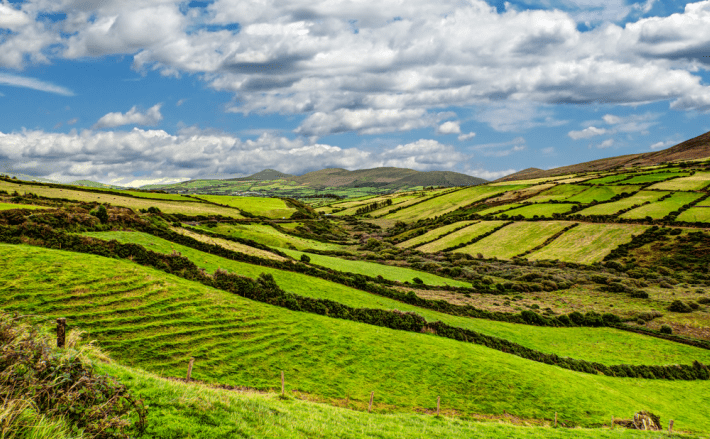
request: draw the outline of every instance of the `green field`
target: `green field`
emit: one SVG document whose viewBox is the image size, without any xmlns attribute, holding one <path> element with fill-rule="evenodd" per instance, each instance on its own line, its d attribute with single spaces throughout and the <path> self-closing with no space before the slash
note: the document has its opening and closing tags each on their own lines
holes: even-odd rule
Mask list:
<svg viewBox="0 0 710 439">
<path fill-rule="evenodd" d="M 300 250 L 308 249 L 327 250 L 338 250 L 343 249 L 341 245 L 322 242 L 295 236 L 284 233 L 269 225 L 263 224 L 235 225 L 219 223 L 214 227 L 203 225 L 198 226 L 197 228 L 228 236 L 245 239 L 249 239 L 268 246 L 282 248 L 294 248 Z"/>
<path fill-rule="evenodd" d="M 587 186 L 571 184 L 559 184 L 537 195 L 526 200 L 525 201 L 536 203 L 540 203 L 554 200 L 561 201 L 580 193 L 588 189 Z"/>
<path fill-rule="evenodd" d="M 670 192 L 654 191 L 640 191 L 630 197 L 613 202 L 595 205 L 576 213 L 586 216 L 595 215 L 613 215 L 622 210 L 630 208 L 635 205 L 641 205 L 646 202 L 654 202 L 660 198 L 668 194 Z"/>
<path fill-rule="evenodd" d="M 638 235 L 648 228 L 647 226 L 616 224 L 587 224 L 583 223 L 578 226 L 569 230 L 545 247 L 528 255 L 527 258 L 533 260 L 557 260 L 585 264 L 590 264 L 600 261 L 615 248 L 622 244 L 629 242 L 634 235 Z"/>
<path fill-rule="evenodd" d="M 667 190 L 690 191 L 700 190 L 706 187 L 710 184 L 710 172 L 704 172 L 700 171 L 691 176 L 680 178 L 665 182 L 658 183 L 650 187 L 653 189 Z"/>
<path fill-rule="evenodd" d="M 455 230 L 474 223 L 474 221 L 461 221 L 437 228 L 398 244 L 396 246 L 400 248 L 408 248 L 415 247 L 422 244 L 439 238 Z"/>
<path fill-rule="evenodd" d="M 290 218 L 293 213 L 297 212 L 297 209 L 288 206 L 285 201 L 279 198 L 251 197 L 232 196 L 210 195 L 198 195 L 195 197 L 211 202 L 237 208 L 255 215 L 270 218 Z"/>
<path fill-rule="evenodd" d="M 635 176 L 630 179 L 623 182 L 623 184 L 646 184 L 650 183 L 664 181 L 676 177 L 684 177 L 688 175 L 687 171 L 684 173 L 678 172 L 658 172 L 654 173 L 650 173 Z"/>
<path fill-rule="evenodd" d="M 10 203 L 6 203 L 0 202 L 0 211 L 6 210 L 23 209 L 36 210 L 43 209 L 47 209 L 48 207 L 39 206 L 35 205 L 30 205 Z"/>
<path fill-rule="evenodd" d="M 35 185 L 11 183 L 4 181 L 0 181 L 0 190 L 11 192 L 16 191 L 21 194 L 26 193 L 32 193 L 44 197 L 66 199 L 88 202 L 107 203 L 116 206 L 120 206 L 135 209 L 147 209 L 155 206 L 165 213 L 181 213 L 187 215 L 221 215 L 234 218 L 243 218 L 237 210 L 194 201 L 186 202 L 115 196 L 117 195 L 66 189 L 62 189 Z"/>
<path fill-rule="evenodd" d="M 290 390 L 296 389 L 326 401 L 347 401 L 353 407 L 364 408 L 372 390 L 377 396 L 376 411 L 410 411 L 414 408 L 433 407 L 437 396 L 460 415 L 475 413 L 499 415 L 505 412 L 523 418 L 551 419 L 556 411 L 560 420 L 583 425 L 600 425 L 612 416 L 629 418 L 634 411 L 646 409 L 666 419 L 674 419 L 678 430 L 709 431 L 710 421 L 699 408 L 710 404 L 710 382 L 624 379 L 578 373 L 526 360 L 483 347 L 429 335 L 392 330 L 271 307 L 123 261 L 36 248 L 0 245 L 3 307 L 8 311 L 67 317 L 70 325 L 84 330 L 118 361 L 168 376 L 183 376 L 189 356 L 196 358 L 193 379 L 264 389 L 278 388 L 280 370 L 285 371 Z"/>
<path fill-rule="evenodd" d="M 620 215 L 620 218 L 625 218 L 636 219 L 648 217 L 655 219 L 660 219 L 677 210 L 685 205 L 693 202 L 702 196 L 702 193 L 684 192 L 677 192 L 667 199 L 637 208 Z"/>
<path fill-rule="evenodd" d="M 439 216 L 493 195 L 507 191 L 520 189 L 526 186 L 521 185 L 510 185 L 500 186 L 480 185 L 455 191 L 451 193 L 439 196 L 391 214 L 385 215 L 385 218 L 401 220 L 406 222 L 410 222 L 435 216 Z"/>
<path fill-rule="evenodd" d="M 704 206 L 706 207 L 693 207 L 683 212 L 677 217 L 677 221 L 694 222 L 701 222 L 710 223 L 710 207 Z"/>
<path fill-rule="evenodd" d="M 148 192 L 143 191 L 114 189 L 97 187 L 93 187 L 90 189 L 111 192 L 116 192 L 121 194 L 125 193 L 126 194 L 134 197 L 150 199 L 174 201 L 194 202 L 198 202 L 200 201 L 187 196 L 176 194 L 172 194 Z"/>
<path fill-rule="evenodd" d="M 610 175 L 585 181 L 586 184 L 599 185 L 605 185 L 610 184 L 624 180 L 629 177 L 629 174 L 617 174 L 613 175 Z"/>
<path fill-rule="evenodd" d="M 553 214 L 558 213 L 566 213 L 570 211 L 575 204 L 564 204 L 561 203 L 557 204 L 535 204 L 527 205 L 508 211 L 502 212 L 495 216 L 500 218 L 507 214 L 508 218 L 521 215 L 525 218 L 533 218 L 534 216 L 545 217 L 552 217 Z"/>
<path fill-rule="evenodd" d="M 486 258 L 494 258 L 509 259 L 524 252 L 544 243 L 550 237 L 573 223 L 562 221 L 539 221 L 537 222 L 517 222 L 509 225 L 489 236 L 471 245 L 454 251 L 458 252 L 473 255 L 480 253 Z"/>
<path fill-rule="evenodd" d="M 573 202 L 588 203 L 595 201 L 600 202 L 607 201 L 611 199 L 615 196 L 625 192 L 630 194 L 639 190 L 641 186 L 632 186 L 620 185 L 618 186 L 601 186 L 591 187 L 584 191 L 576 195 L 566 199 L 565 201 Z"/>
<path fill-rule="evenodd" d="M 484 210 L 478 211 L 475 213 L 481 216 L 489 215 L 490 214 L 494 214 L 503 211 L 503 210 L 514 209 L 525 205 L 518 203 L 509 203 L 511 204 L 506 204 L 489 208 Z"/>
<path fill-rule="evenodd" d="M 482 221 L 447 235 L 433 242 L 421 246 L 416 250 L 429 253 L 434 253 L 445 249 L 451 247 L 468 242 L 475 238 L 488 232 L 506 223 L 503 221 Z"/>
</svg>

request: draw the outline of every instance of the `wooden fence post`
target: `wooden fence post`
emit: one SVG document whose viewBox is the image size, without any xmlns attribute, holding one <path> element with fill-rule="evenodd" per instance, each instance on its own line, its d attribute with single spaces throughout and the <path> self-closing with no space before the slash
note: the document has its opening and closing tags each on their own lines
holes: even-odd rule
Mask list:
<svg viewBox="0 0 710 439">
<path fill-rule="evenodd" d="M 59 318 L 55 321 L 57 321 L 57 326 L 56 330 L 57 334 L 57 348 L 61 348 L 65 347 L 66 333 L 66 318 Z"/>
<path fill-rule="evenodd" d="M 281 396 L 284 397 L 285 393 L 285 377 L 283 369 L 281 372 Z"/>
<path fill-rule="evenodd" d="M 674 423 L 675 422 L 671 419 L 669 422 L 669 434 L 672 434 Z"/>
<path fill-rule="evenodd" d="M 371 412 L 374 396 L 374 391 L 372 391 L 371 394 L 369 403 L 368 412 Z"/>
<path fill-rule="evenodd" d="M 437 399 L 437 418 L 440 414 L 440 396 L 438 396 Z"/>
<path fill-rule="evenodd" d="M 195 359 L 193 358 L 195 357 L 191 357 L 189 362 L 188 367 L 186 379 L 186 381 L 190 381 L 191 379 L 191 375 Z"/>
</svg>

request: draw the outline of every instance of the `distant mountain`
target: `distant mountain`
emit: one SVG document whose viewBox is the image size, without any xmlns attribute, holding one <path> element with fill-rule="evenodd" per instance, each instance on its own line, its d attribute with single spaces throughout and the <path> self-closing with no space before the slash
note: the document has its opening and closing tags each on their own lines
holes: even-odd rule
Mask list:
<svg viewBox="0 0 710 439">
<path fill-rule="evenodd" d="M 236 178 L 232 179 L 228 179 L 228 181 L 259 181 L 272 180 L 285 179 L 293 176 L 294 175 L 283 173 L 273 169 L 266 169 L 247 177 Z"/>
<path fill-rule="evenodd" d="M 51 183 L 58 184 L 60 182 L 44 178 L 27 175 L 26 174 L 16 173 L 0 172 L 0 176 L 7 176 L 11 178 L 16 178 L 19 180 L 28 181 L 32 181 L 44 183 Z"/>
<path fill-rule="evenodd" d="M 66 184 L 77 186 L 88 187 L 107 189 L 125 189 L 125 187 L 106 184 L 89 180 L 77 180 Z"/>
<path fill-rule="evenodd" d="M 635 166 L 651 166 L 669 162 L 693 160 L 701 159 L 710 157 L 710 131 L 697 137 L 688 140 L 666 149 L 654 152 L 626 155 L 597 160 L 573 165 L 556 168 L 545 171 L 541 170 L 531 171 L 536 168 L 531 168 L 501 178 L 495 181 L 509 181 L 550 177 L 559 175 L 599 171 L 606 171 L 614 169 Z"/>
<path fill-rule="evenodd" d="M 287 179 L 314 187 L 388 187 L 392 188 L 418 186 L 464 186 L 481 184 L 487 182 L 485 180 L 459 173 L 447 171 L 437 171 L 423 172 L 405 168 L 387 167 L 350 171 L 339 168 L 332 168 L 316 171 Z"/>
</svg>

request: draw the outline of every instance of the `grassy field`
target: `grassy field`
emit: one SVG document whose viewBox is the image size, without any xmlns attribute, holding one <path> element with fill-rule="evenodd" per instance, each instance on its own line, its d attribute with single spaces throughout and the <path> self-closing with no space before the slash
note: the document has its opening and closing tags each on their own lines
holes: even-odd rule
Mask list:
<svg viewBox="0 0 710 439">
<path fill-rule="evenodd" d="M 108 194 L 75 190 L 54 188 L 42 186 L 18 184 L 0 181 L 0 190 L 11 192 L 16 191 L 21 194 L 26 193 L 32 193 L 43 197 L 68 199 L 79 201 L 103 203 L 135 209 L 147 209 L 155 206 L 165 213 L 181 213 L 187 215 L 221 215 L 234 218 L 242 218 L 238 210 L 216 206 L 199 202 L 183 202 L 164 200 L 157 200 L 140 198 L 124 197 Z"/>
<path fill-rule="evenodd" d="M 655 173 L 651 173 L 639 175 L 635 176 L 630 179 L 622 182 L 625 184 L 644 184 L 664 181 L 676 177 L 684 177 L 689 175 L 686 171 L 685 173 L 677 172 L 657 172 Z"/>
<path fill-rule="evenodd" d="M 605 185 L 610 184 L 624 180 L 629 177 L 629 174 L 617 174 L 615 175 L 609 175 L 585 181 L 585 183 L 589 184 L 598 185 Z"/>
<path fill-rule="evenodd" d="M 677 221 L 694 222 L 701 222 L 710 223 L 710 207 L 693 207 L 683 212 L 677 217 Z"/>
<path fill-rule="evenodd" d="M 445 195 L 439 196 L 391 214 L 385 215 L 385 218 L 400 220 L 407 222 L 415 221 L 435 216 L 439 216 L 493 195 L 512 190 L 517 190 L 525 187 L 521 185 L 512 185 L 498 186 L 482 185 L 467 188 L 450 193 Z"/>
<path fill-rule="evenodd" d="M 545 217 L 551 217 L 555 213 L 566 213 L 570 211 L 574 205 L 572 204 L 561 204 L 536 204 L 526 205 L 512 210 L 499 213 L 496 217 L 501 217 L 504 215 L 511 217 L 521 215 L 525 218 L 533 218 L 534 216 Z"/>
<path fill-rule="evenodd" d="M 285 201 L 279 198 L 251 197 L 232 196 L 210 195 L 195 195 L 199 198 L 211 202 L 241 209 L 252 214 L 269 218 L 290 218 L 292 214 L 298 210 L 288 206 Z"/>
<path fill-rule="evenodd" d="M 408 248 L 415 247 L 422 244 L 439 238 L 455 230 L 474 223 L 474 221 L 461 221 L 437 228 L 398 244 L 396 246 L 400 248 Z"/>
<path fill-rule="evenodd" d="M 538 222 L 517 222 L 507 226 L 501 230 L 471 245 L 454 251 L 474 255 L 480 253 L 486 258 L 494 258 L 509 259 L 515 256 L 533 248 L 543 243 L 550 237 L 563 229 L 573 223 L 562 221 L 540 221 Z"/>
<path fill-rule="evenodd" d="M 654 191 L 640 191 L 632 196 L 614 202 L 595 205 L 583 210 L 579 211 L 578 214 L 587 216 L 590 215 L 613 215 L 622 210 L 627 209 L 635 205 L 640 205 L 646 202 L 653 202 L 668 194 L 670 192 Z"/>
<path fill-rule="evenodd" d="M 23 209 L 36 210 L 43 209 L 47 209 L 48 207 L 39 206 L 35 205 L 30 205 L 10 203 L 6 203 L 0 202 L 0 211 L 6 210 Z"/>
<path fill-rule="evenodd" d="M 582 192 L 589 188 L 586 186 L 570 184 L 559 184 L 537 195 L 526 200 L 530 202 L 537 203 L 545 202 L 553 200 L 563 201 L 570 197 Z"/>
<path fill-rule="evenodd" d="M 220 223 L 214 227 L 210 227 L 205 225 L 198 226 L 198 228 L 228 236 L 252 240 L 268 246 L 282 248 L 294 248 L 300 250 L 308 249 L 329 250 L 338 250 L 343 249 L 341 245 L 322 242 L 303 238 L 287 234 L 280 231 L 269 225 L 263 224 L 237 225 L 225 224 Z"/>
<path fill-rule="evenodd" d="M 132 190 L 125 190 L 113 189 L 97 187 L 92 187 L 92 189 L 106 191 L 124 193 L 131 196 L 136 197 L 150 199 L 163 200 L 174 201 L 195 202 L 199 202 L 199 200 L 186 196 L 178 194 L 173 194 L 157 193 L 140 191 Z"/>
<path fill-rule="evenodd" d="M 633 236 L 642 233 L 648 226 L 617 224 L 588 224 L 584 223 L 566 232 L 544 248 L 528 255 L 527 259 L 538 260 L 544 259 L 589 264 L 600 261 L 615 248 L 622 244 L 629 242 Z"/>
<path fill-rule="evenodd" d="M 483 216 L 490 214 L 494 214 L 504 210 L 513 209 L 518 207 L 525 206 L 520 203 L 510 203 L 502 205 L 493 207 L 476 212 L 476 214 Z"/>
<path fill-rule="evenodd" d="M 666 419 L 675 419 L 677 430 L 710 431 L 710 421 L 699 408 L 710 404 L 710 381 L 689 382 L 614 378 L 578 373 L 530 361 L 482 347 L 425 334 L 403 332 L 280 309 L 251 301 L 124 261 L 25 247 L 0 245 L 3 307 L 9 311 L 67 317 L 70 326 L 82 328 L 118 361 L 168 376 L 183 376 L 189 356 L 196 358 L 193 379 L 264 389 L 278 388 L 280 370 L 285 371 L 290 392 L 302 392 L 324 401 L 344 401 L 351 407 L 364 409 L 372 390 L 376 396 L 375 412 L 404 412 L 433 406 L 440 395 L 445 407 L 462 415 L 473 413 L 500 415 L 504 412 L 523 418 L 551 419 L 556 411 L 560 421 L 590 426 L 604 423 L 612 416 L 629 418 L 635 411 L 646 409 Z"/>
<path fill-rule="evenodd" d="M 421 246 L 416 249 L 423 252 L 432 253 L 440 251 L 450 247 L 465 243 L 498 227 L 505 223 L 505 221 L 484 221 L 472 225 L 447 235 L 435 241 Z"/>
<path fill-rule="evenodd" d="M 491 186 L 502 186 L 512 184 L 510 183 L 519 184 L 532 185 L 550 181 L 566 180 L 574 177 L 574 175 L 564 175 L 562 176 L 546 177 L 534 179 L 518 180 L 512 181 L 507 181 L 494 183 L 490 183 Z"/>
<path fill-rule="evenodd" d="M 335 257 L 313 254 L 308 254 L 312 264 L 340 271 L 370 276 L 372 277 L 381 276 L 386 279 L 404 282 L 412 282 L 413 278 L 418 278 L 428 285 L 446 285 L 469 288 L 472 285 L 468 282 L 451 279 L 412 269 L 403 267 L 399 267 L 358 260 L 348 260 Z M 297 260 L 305 253 L 284 249 L 283 251 Z"/>
<path fill-rule="evenodd" d="M 618 186 L 601 186 L 591 187 L 584 191 L 576 195 L 566 199 L 565 201 L 585 203 L 589 203 L 594 201 L 601 202 L 610 200 L 615 196 L 625 192 L 630 193 L 637 192 L 640 188 L 640 186 L 634 186 L 620 185 Z"/>
<path fill-rule="evenodd" d="M 625 218 L 636 219 L 648 217 L 655 219 L 660 219 L 677 210 L 686 204 L 688 204 L 696 200 L 702 196 L 702 193 L 684 192 L 677 192 L 667 199 L 637 208 L 620 215 L 620 218 Z"/>
<path fill-rule="evenodd" d="M 668 190 L 691 191 L 700 190 L 706 187 L 710 184 L 710 172 L 697 172 L 692 176 L 680 178 L 665 182 L 658 183 L 650 187 L 653 189 Z"/>
<path fill-rule="evenodd" d="M 435 407 L 426 407 L 428 413 L 412 414 L 407 413 L 369 414 L 361 410 L 349 409 L 345 400 L 338 406 L 308 401 L 308 396 L 292 392 L 291 383 L 286 383 L 288 398 L 283 400 L 274 393 L 263 393 L 245 390 L 239 392 L 212 388 L 202 384 L 171 381 L 142 370 L 118 365 L 98 363 L 101 372 L 116 376 L 151 408 L 146 436 L 157 439 L 183 437 L 198 439 L 230 439 L 234 437 L 304 439 L 317 438 L 377 438 L 381 439 L 416 438 L 456 439 L 460 438 L 477 439 L 505 438 L 516 439 L 559 439 L 574 438 L 585 439 L 652 438 L 652 434 L 634 430 L 600 428 L 596 429 L 568 428 L 554 428 L 550 425 L 514 425 L 512 416 L 472 421 L 450 417 L 452 411 L 446 407 L 446 400 L 442 400 L 442 417 L 432 416 Z M 686 435 L 675 435 L 679 437 L 690 437 Z"/>
</svg>

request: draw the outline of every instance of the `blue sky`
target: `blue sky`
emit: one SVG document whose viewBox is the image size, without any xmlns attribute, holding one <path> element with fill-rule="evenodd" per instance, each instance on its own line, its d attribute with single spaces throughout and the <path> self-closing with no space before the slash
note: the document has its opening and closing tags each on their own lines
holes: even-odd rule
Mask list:
<svg viewBox="0 0 710 439">
<path fill-rule="evenodd" d="M 529 167 L 549 168 L 618 155 L 655 151 L 710 131 L 710 2 L 565 0 L 502 2 L 446 0 L 436 1 L 247 0 L 179 1 L 161 0 L 0 0 L 0 172 L 16 172 L 64 181 L 91 179 L 109 183 L 136 185 L 160 181 L 241 176 L 267 168 L 298 174 L 327 167 L 356 169 L 395 165 L 421 170 L 452 170 L 491 179 Z"/>
</svg>

